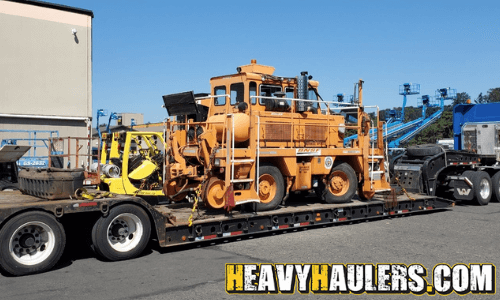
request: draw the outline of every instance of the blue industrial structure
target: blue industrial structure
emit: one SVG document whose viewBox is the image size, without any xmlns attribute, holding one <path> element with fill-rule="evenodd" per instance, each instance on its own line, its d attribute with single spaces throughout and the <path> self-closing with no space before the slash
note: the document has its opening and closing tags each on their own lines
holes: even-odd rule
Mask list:
<svg viewBox="0 0 500 300">
<path fill-rule="evenodd" d="M 44 148 L 48 150 L 48 144 L 50 139 L 59 137 L 59 131 L 41 130 L 0 130 L 0 132 L 15 133 L 17 137 L 13 138 L 3 139 L 0 146 L 6 145 L 27 145 L 31 147 L 27 154 L 20 158 L 17 162 L 19 167 L 24 167 L 47 168 L 48 167 L 48 155 L 37 155 L 37 149 Z M 54 155 L 63 154 L 60 151 L 53 151 L 50 153 Z"/>
<path fill-rule="evenodd" d="M 404 123 L 396 128 L 389 128 L 386 138 L 388 141 L 388 148 L 397 148 L 407 143 L 419 133 L 440 118 L 444 110 L 444 100 L 452 100 L 456 99 L 456 90 L 449 88 L 436 89 L 436 98 L 433 100 L 431 96 L 427 95 L 423 95 L 418 101 L 418 107 L 422 109 L 422 117 L 407 123 Z M 426 118 L 427 110 L 429 107 L 439 107 L 439 109 Z M 401 133 L 395 133 L 399 129 Z"/>
<path fill-rule="evenodd" d="M 97 112 L 97 119 L 96 117 L 98 135 L 100 140 L 102 138 L 102 134 L 100 129 L 100 125 L 99 121 L 100 117 L 107 116 L 107 110 L 103 109 L 99 109 Z M 110 133 L 110 124 L 112 120 L 118 120 L 119 117 L 118 116 L 116 112 L 112 112 L 109 117 L 105 132 Z"/>
<path fill-rule="evenodd" d="M 436 95 L 435 99 L 428 95 L 423 95 L 418 102 L 418 107 L 422 109 L 422 117 L 405 123 L 404 120 L 404 109 L 406 105 L 407 95 L 414 95 L 420 93 L 420 85 L 407 83 L 400 86 L 400 94 L 404 96 L 403 105 L 401 114 L 397 114 L 395 110 L 390 110 L 390 117 L 384 127 L 383 138 L 388 144 L 388 148 L 396 148 L 400 147 L 408 142 L 419 133 L 440 118 L 444 110 L 444 101 L 456 99 L 456 89 L 444 88 L 436 90 Z M 439 107 L 438 110 L 428 117 L 426 117 L 428 107 Z M 347 146 L 352 140 L 358 137 L 354 135 L 344 139 L 344 144 Z M 371 130 L 371 135 L 374 140 L 376 134 L 376 130 Z"/>
<path fill-rule="evenodd" d="M 387 126 L 391 126 L 400 124 L 404 122 L 405 114 L 405 109 L 407 102 L 407 96 L 410 95 L 415 95 L 420 93 L 420 84 L 405 83 L 402 85 L 400 85 L 399 90 L 399 94 L 404 96 L 403 97 L 403 103 L 402 107 L 401 112 L 399 112 L 395 110 L 390 110 L 389 113 L 389 118 L 386 118 L 386 122 Z"/>
</svg>

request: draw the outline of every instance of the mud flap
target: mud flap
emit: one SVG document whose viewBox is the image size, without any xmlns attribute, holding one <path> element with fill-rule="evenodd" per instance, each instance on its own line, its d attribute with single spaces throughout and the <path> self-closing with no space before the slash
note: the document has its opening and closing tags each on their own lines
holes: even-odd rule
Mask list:
<svg viewBox="0 0 500 300">
<path fill-rule="evenodd" d="M 450 187 L 453 187 L 453 195 L 455 199 L 460 200 L 473 200 L 474 196 L 474 192 L 472 187 L 467 184 L 465 180 L 465 177 L 460 176 L 454 177 L 456 176 L 453 176 L 450 182 Z"/>
<path fill-rule="evenodd" d="M 224 205 L 224 209 L 228 210 L 226 211 L 231 211 L 236 205 L 234 197 L 234 189 L 232 183 L 228 188 L 225 196 L 226 200 Z"/>
</svg>

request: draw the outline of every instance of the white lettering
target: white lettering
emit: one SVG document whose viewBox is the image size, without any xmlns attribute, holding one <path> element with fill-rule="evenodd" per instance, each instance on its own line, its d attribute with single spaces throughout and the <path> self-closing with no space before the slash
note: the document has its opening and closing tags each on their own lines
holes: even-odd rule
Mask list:
<svg viewBox="0 0 500 300">
<path fill-rule="evenodd" d="M 457 293 L 461 293 L 467 291 L 469 287 L 469 271 L 466 265 L 456 265 L 453 267 L 452 274 L 452 280 L 453 288 Z"/>
<path fill-rule="evenodd" d="M 285 272 L 284 265 L 276 265 L 276 270 L 278 281 L 279 290 L 282 292 L 292 292 L 292 288 L 295 288 L 292 286 L 293 282 L 294 270 L 294 266 L 292 265 L 286 265 L 286 270 Z"/>
<path fill-rule="evenodd" d="M 392 265 L 391 288 L 392 291 L 396 291 L 405 292 L 408 290 L 407 271 L 407 267 L 404 265 Z"/>
<path fill-rule="evenodd" d="M 299 292 L 307 292 L 308 290 L 308 278 L 310 274 L 311 265 L 304 265 L 303 267 L 300 265 L 295 265 L 295 268 L 298 280 L 298 288 Z"/>
<path fill-rule="evenodd" d="M 346 279 L 343 265 L 332 265 L 332 266 L 329 291 L 347 291 L 347 287 L 345 279 Z"/>
<path fill-rule="evenodd" d="M 272 292 L 276 291 L 275 278 L 274 280 L 273 266 L 268 264 L 264 264 L 260 266 L 260 273 L 259 278 L 258 291 L 268 292 Z"/>
<path fill-rule="evenodd" d="M 353 292 L 361 292 L 363 289 L 364 270 L 364 266 L 362 265 L 348 265 L 347 268 L 347 284 L 349 289 Z"/>
<path fill-rule="evenodd" d="M 441 293 L 447 293 L 449 292 L 451 288 L 451 284 L 450 280 L 451 272 L 450 267 L 446 265 L 438 265 L 434 268 L 434 272 L 433 277 L 435 290 Z"/>
<path fill-rule="evenodd" d="M 257 269 L 257 265 L 253 264 L 251 265 L 245 265 L 244 268 L 244 291 L 256 291 L 257 289 L 253 282 L 254 281 L 256 280 L 256 275 L 252 273 Z"/>
<path fill-rule="evenodd" d="M 423 292 L 426 287 L 425 281 L 422 277 L 427 275 L 426 269 L 423 266 L 419 265 L 411 265 L 408 269 L 408 274 L 411 281 L 408 283 L 410 291 L 415 293 L 419 293 Z"/>
<path fill-rule="evenodd" d="M 494 288 L 493 284 L 494 282 L 494 275 L 495 271 L 493 265 L 489 264 L 482 264 L 484 265 L 476 264 L 470 264 L 470 287 L 471 291 L 478 292 L 493 292 Z"/>
<path fill-rule="evenodd" d="M 387 274 L 387 270 L 388 272 L 391 269 L 390 265 L 384 264 L 380 264 L 382 265 L 377 265 L 378 283 L 378 290 L 381 291 L 390 291 L 390 287 L 387 283 L 390 279 L 390 275 Z"/>
</svg>

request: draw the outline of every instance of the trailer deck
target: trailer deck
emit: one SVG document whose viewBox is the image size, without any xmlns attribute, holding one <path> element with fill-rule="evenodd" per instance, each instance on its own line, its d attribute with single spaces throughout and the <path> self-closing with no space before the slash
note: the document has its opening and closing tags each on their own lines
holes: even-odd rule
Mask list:
<svg viewBox="0 0 500 300">
<path fill-rule="evenodd" d="M 65 199 L 61 200 L 47 200 L 24 194 L 18 191 L 5 191 L 0 193 L 0 223 L 4 222 L 6 218 L 26 210 L 41 210 L 53 213 L 58 218 L 65 214 L 98 211 L 105 215 L 114 206 L 124 203 L 132 202 L 145 208 L 149 213 L 155 226 L 160 246 L 164 247 L 238 235 L 256 234 L 262 232 L 314 226 L 324 224 L 333 224 L 387 217 L 397 215 L 405 215 L 439 209 L 446 209 L 454 205 L 453 201 L 431 196 L 416 194 L 408 194 L 412 199 L 405 195 L 394 196 L 380 195 L 369 201 L 364 201 L 353 199 L 351 203 L 339 204 L 326 204 L 316 197 L 309 196 L 299 200 L 287 201 L 287 206 L 281 207 L 276 210 L 256 213 L 241 211 L 224 212 L 199 208 L 192 212 L 192 203 L 179 203 L 167 205 L 151 205 L 142 198 L 120 195 L 108 198 L 98 198 L 90 200 Z M 189 227 L 189 219 L 192 214 L 193 224 Z"/>
<path fill-rule="evenodd" d="M 280 230 L 309 227 L 319 225 L 343 223 L 387 217 L 397 215 L 407 215 L 432 210 L 447 209 L 454 205 L 453 201 L 431 196 L 415 194 L 408 194 L 412 199 L 405 195 L 401 195 L 395 198 L 380 195 L 369 201 L 354 200 L 350 203 L 340 204 L 326 204 L 316 197 L 307 197 L 299 202 L 290 202 L 285 206 L 273 211 L 253 213 L 235 211 L 229 214 L 214 213 L 209 211 L 199 210 L 193 213 L 193 225 L 188 227 L 188 221 L 191 214 L 191 206 L 183 205 L 174 205 L 166 209 L 163 213 L 168 213 L 176 218 L 170 218 L 166 226 L 166 240 L 162 246 L 169 246 L 214 239 L 226 238 L 230 236 L 251 235 L 262 232 Z"/>
</svg>

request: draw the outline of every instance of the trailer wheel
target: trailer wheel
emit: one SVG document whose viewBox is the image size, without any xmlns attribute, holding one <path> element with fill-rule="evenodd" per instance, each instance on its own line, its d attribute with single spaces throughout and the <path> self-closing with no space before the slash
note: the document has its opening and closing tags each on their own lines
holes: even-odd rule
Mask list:
<svg viewBox="0 0 500 300">
<path fill-rule="evenodd" d="M 272 165 L 262 164 L 259 168 L 259 176 L 257 184 L 259 185 L 259 191 L 258 195 L 261 201 L 256 205 L 256 211 L 266 211 L 275 209 L 279 205 L 283 199 L 284 195 L 284 182 L 283 177 L 281 173 L 278 168 Z"/>
<path fill-rule="evenodd" d="M 115 261 L 128 259 L 136 257 L 141 254 L 147 245 L 150 236 L 151 228 L 149 217 L 145 211 L 136 205 L 126 204 L 111 209 L 110 213 L 105 218 L 104 216 L 97 220 L 92 229 L 92 241 L 94 250 L 101 256 L 111 261 Z"/>
<path fill-rule="evenodd" d="M 326 183 L 321 182 L 315 190 L 318 196 L 324 201 L 328 203 L 345 203 L 350 201 L 354 195 L 356 191 L 357 181 L 355 172 L 349 164 L 345 163 L 341 163 L 334 165 Z"/>
<path fill-rule="evenodd" d="M 468 170 L 470 171 L 465 171 L 462 175 L 468 178 L 472 181 L 473 187 L 474 198 L 479 205 L 487 205 L 491 199 L 492 193 L 492 184 L 491 179 L 487 173 L 483 171 L 472 171 Z"/>
<path fill-rule="evenodd" d="M 497 200 L 495 201 L 500 202 L 500 171 L 499 171 L 495 173 L 491 179 L 492 181 L 492 186 L 493 190 L 492 199 Z"/>
<path fill-rule="evenodd" d="M 407 150 L 408 155 L 416 157 L 420 157 L 431 156 L 435 155 L 443 151 L 442 148 L 436 145 L 432 144 L 422 144 L 424 145 L 420 145 L 412 146 L 408 147 Z"/>
<path fill-rule="evenodd" d="M 2 269 L 11 274 L 18 276 L 43 272 L 53 267 L 59 260 L 63 252 L 65 246 L 66 238 L 63 226 L 56 220 L 54 216 L 44 212 L 34 211 L 20 214 L 7 222 L 0 231 L 0 265 Z"/>
</svg>

